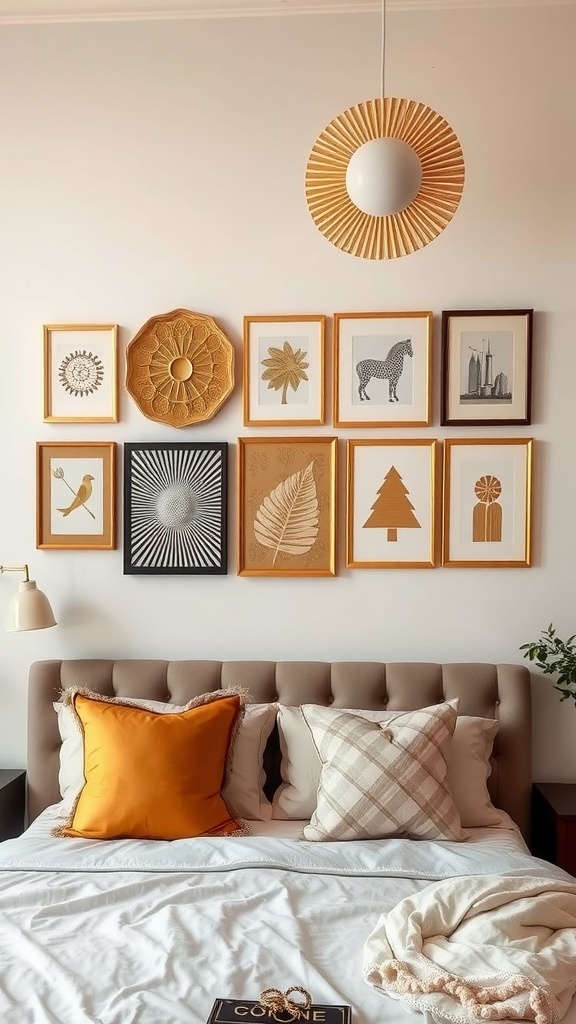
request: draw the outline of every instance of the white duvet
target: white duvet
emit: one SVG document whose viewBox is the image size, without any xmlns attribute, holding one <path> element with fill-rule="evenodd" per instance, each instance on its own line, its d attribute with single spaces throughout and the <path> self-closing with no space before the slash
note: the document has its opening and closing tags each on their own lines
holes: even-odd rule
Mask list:
<svg viewBox="0 0 576 1024">
<path fill-rule="evenodd" d="M 402 1024 L 415 1018 L 401 1004 L 369 986 L 362 974 L 363 947 L 382 914 L 437 880 L 489 874 L 565 879 L 570 877 L 547 863 L 530 858 L 512 830 L 478 829 L 471 841 L 463 844 L 381 840 L 368 842 L 314 843 L 295 840 L 300 830 L 279 822 L 281 835 L 199 839 L 168 843 L 125 840 L 112 842 L 52 838 L 40 821 L 21 838 L 0 844 L 0 1021 L 4 1024 L 203 1024 L 216 997 L 256 999 L 264 987 L 305 986 L 315 1002 L 351 1004 L 354 1024 Z M 565 1021 L 576 1024 L 571 1008 Z"/>
</svg>

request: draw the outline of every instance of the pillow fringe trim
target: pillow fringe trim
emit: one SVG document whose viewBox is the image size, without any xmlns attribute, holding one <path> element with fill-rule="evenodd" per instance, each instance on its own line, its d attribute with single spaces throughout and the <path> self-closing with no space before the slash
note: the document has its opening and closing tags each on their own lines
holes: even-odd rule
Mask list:
<svg viewBox="0 0 576 1024">
<path fill-rule="evenodd" d="M 221 790 L 221 798 L 228 812 L 230 818 L 239 828 L 233 832 L 219 834 L 226 837 L 248 836 L 252 834 L 245 822 L 222 793 L 229 781 L 232 768 L 233 752 L 239 729 L 245 714 L 246 704 L 251 695 L 246 687 L 226 687 L 199 695 L 183 705 L 176 705 L 181 713 L 200 707 L 218 700 L 234 696 L 239 697 L 239 708 L 230 734 Z M 83 732 L 81 720 L 75 709 L 74 702 L 76 695 L 101 702 L 138 710 L 138 699 L 97 693 L 86 687 L 73 686 L 60 690 L 60 702 L 72 710 L 74 721 L 82 736 Z M 77 795 L 69 812 L 64 820 L 50 831 L 53 836 L 59 838 L 71 838 L 70 832 L 72 828 L 76 810 L 84 786 L 82 786 Z M 143 707 L 141 710 L 154 714 L 159 713 Z M 139 698 L 144 702 L 155 698 Z"/>
</svg>

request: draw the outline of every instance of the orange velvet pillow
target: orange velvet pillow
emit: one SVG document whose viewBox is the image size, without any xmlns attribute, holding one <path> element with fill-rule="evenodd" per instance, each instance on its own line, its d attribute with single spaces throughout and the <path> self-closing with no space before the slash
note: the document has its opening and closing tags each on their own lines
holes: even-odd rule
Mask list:
<svg viewBox="0 0 576 1024">
<path fill-rule="evenodd" d="M 92 839 L 141 838 L 171 840 L 201 836 L 228 835 L 246 831 L 243 822 L 225 802 L 221 792 L 227 780 L 232 745 L 244 710 L 243 695 L 217 692 L 203 695 L 198 705 L 180 713 L 162 714 L 86 696 L 76 691 L 70 698 L 84 736 L 84 784 L 68 821 L 58 829 L 58 834 Z"/>
</svg>

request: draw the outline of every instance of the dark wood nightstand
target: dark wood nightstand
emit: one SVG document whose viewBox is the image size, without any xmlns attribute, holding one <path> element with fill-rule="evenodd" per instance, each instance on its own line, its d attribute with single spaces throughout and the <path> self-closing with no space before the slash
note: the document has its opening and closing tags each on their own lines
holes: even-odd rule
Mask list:
<svg viewBox="0 0 576 1024">
<path fill-rule="evenodd" d="M 532 819 L 532 854 L 553 862 L 571 874 L 576 875 L 576 783 L 534 783 L 533 788 Z"/>
<path fill-rule="evenodd" d="M 21 834 L 25 828 L 26 772 L 22 769 L 0 769 L 0 841 L 15 837 Z"/>
</svg>

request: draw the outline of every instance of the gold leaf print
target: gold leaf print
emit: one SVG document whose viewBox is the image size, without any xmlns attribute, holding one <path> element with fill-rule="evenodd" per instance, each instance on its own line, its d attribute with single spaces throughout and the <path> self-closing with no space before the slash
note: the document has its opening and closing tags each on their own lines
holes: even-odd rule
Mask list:
<svg viewBox="0 0 576 1024">
<path fill-rule="evenodd" d="M 305 554 L 313 547 L 318 535 L 319 510 L 316 486 L 313 470 L 314 460 L 304 469 L 300 470 L 286 478 L 265 497 L 256 514 L 254 522 L 254 533 L 260 544 L 273 550 L 273 566 L 280 552 L 296 556 Z"/>
</svg>

